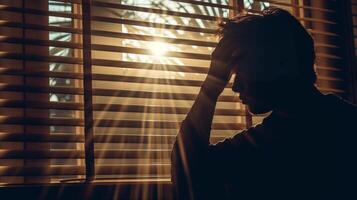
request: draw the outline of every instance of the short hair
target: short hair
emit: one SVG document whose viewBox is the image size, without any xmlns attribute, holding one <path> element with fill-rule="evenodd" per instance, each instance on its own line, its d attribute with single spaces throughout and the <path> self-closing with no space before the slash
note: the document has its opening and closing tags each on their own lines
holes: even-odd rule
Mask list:
<svg viewBox="0 0 357 200">
<path fill-rule="evenodd" d="M 316 81 L 316 73 L 314 68 L 315 58 L 316 58 L 314 46 L 314 41 L 312 37 L 297 19 L 287 11 L 283 9 L 274 7 L 269 7 L 258 13 L 242 13 L 235 17 L 228 20 L 222 21 L 219 24 L 218 35 L 222 37 L 226 36 L 233 37 L 239 37 L 239 35 L 244 35 L 244 40 L 254 39 L 251 35 L 252 32 L 264 32 L 268 31 L 270 33 L 269 37 L 276 41 L 280 39 L 277 37 L 288 30 L 292 33 L 292 37 L 294 41 L 295 49 L 290 49 L 296 52 L 298 68 L 299 79 L 302 79 L 306 83 L 314 84 Z"/>
</svg>

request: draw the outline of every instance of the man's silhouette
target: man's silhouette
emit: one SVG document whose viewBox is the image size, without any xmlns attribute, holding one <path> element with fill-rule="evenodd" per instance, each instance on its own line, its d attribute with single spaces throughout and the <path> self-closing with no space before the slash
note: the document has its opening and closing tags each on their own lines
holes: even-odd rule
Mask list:
<svg viewBox="0 0 357 200">
<path fill-rule="evenodd" d="M 271 8 L 264 11 L 262 15 L 245 14 L 221 24 L 221 38 L 213 53 L 209 72 L 193 105 L 182 124 L 172 152 L 172 178 L 177 198 L 182 199 L 286 199 L 355 199 L 357 190 L 356 167 L 357 155 L 356 151 L 357 117 L 357 107 L 332 94 L 322 94 L 314 85 L 316 78 L 314 67 L 315 52 L 313 39 L 298 21 L 287 11 L 276 8 Z M 272 112 L 261 123 L 214 145 L 209 143 L 211 125 L 217 100 L 232 75 L 235 76 L 232 90 L 239 93 L 239 97 L 252 114 Z"/>
</svg>

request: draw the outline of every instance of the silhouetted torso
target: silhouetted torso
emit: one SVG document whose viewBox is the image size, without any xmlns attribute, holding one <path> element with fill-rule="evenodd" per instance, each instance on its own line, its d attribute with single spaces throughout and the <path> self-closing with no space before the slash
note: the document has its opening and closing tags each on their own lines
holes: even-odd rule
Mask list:
<svg viewBox="0 0 357 200">
<path fill-rule="evenodd" d="M 357 108 L 333 95 L 325 95 L 322 101 L 317 104 L 306 105 L 306 109 L 293 117 L 282 117 L 274 112 L 264 119 L 262 123 L 214 145 L 203 144 L 188 121 L 183 122 L 178 139 L 174 147 L 172 155 L 172 177 L 180 199 L 189 199 L 190 193 L 197 199 L 316 199 L 349 199 L 356 187 L 356 163 Z M 183 148 L 179 149 L 180 144 Z"/>
</svg>

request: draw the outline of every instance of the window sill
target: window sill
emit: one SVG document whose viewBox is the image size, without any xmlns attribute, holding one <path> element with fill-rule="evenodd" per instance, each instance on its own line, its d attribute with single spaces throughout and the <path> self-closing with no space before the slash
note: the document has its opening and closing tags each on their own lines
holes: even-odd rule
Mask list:
<svg viewBox="0 0 357 200">
<path fill-rule="evenodd" d="M 134 182 L 113 181 L 86 183 L 64 183 L 42 184 L 33 184 L 11 185 L 0 186 L 0 197 L 8 197 L 12 199 L 88 199 L 152 199 L 172 199 L 172 185 L 169 181 L 164 182 L 160 181 Z"/>
</svg>

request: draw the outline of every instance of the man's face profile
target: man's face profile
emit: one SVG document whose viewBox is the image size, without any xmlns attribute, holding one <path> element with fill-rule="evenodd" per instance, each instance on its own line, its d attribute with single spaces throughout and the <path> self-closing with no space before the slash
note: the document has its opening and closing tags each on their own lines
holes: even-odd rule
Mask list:
<svg viewBox="0 0 357 200">
<path fill-rule="evenodd" d="M 269 102 L 269 89 L 268 91 L 266 87 L 264 87 L 265 83 L 255 83 L 243 78 L 241 75 L 238 75 L 238 71 L 236 75 L 235 73 L 235 79 L 232 88 L 233 91 L 239 93 L 239 97 L 243 104 L 247 106 L 249 111 L 253 114 L 261 114 L 266 113 L 271 111 L 272 109 Z"/>
<path fill-rule="evenodd" d="M 247 105 L 249 111 L 253 114 L 263 114 L 272 111 L 273 107 L 274 99 L 276 99 L 279 93 L 284 92 L 279 90 L 279 82 L 277 77 L 279 77 L 281 72 L 277 70 L 276 65 L 280 64 L 280 58 L 276 53 L 280 51 L 274 51 L 274 48 L 269 48 L 269 52 L 265 46 L 267 44 L 263 42 L 259 44 L 253 41 L 248 45 L 238 44 L 238 49 L 231 58 L 235 60 L 235 66 L 233 67 L 234 81 L 232 89 L 235 92 L 239 93 L 239 97 L 244 105 Z"/>
<path fill-rule="evenodd" d="M 313 67 L 313 63 L 315 57 L 312 38 L 295 18 L 291 17 L 288 12 L 279 15 L 266 17 L 262 16 L 250 15 L 226 24 L 224 27 L 223 41 L 231 41 L 226 44 L 226 48 L 221 45 L 220 49 L 234 49 L 228 56 L 228 63 L 232 63 L 232 72 L 235 76 L 232 90 L 238 93 L 243 104 L 247 105 L 250 112 L 254 114 L 259 114 L 266 113 L 286 104 L 286 96 L 291 90 L 291 88 L 300 87 L 314 84 L 316 77 Z M 288 21 L 292 25 L 288 27 L 282 27 L 281 23 Z"/>
<path fill-rule="evenodd" d="M 281 38 L 266 34 L 263 36 L 255 34 L 252 34 L 241 39 L 235 40 L 236 49 L 233 53 L 231 58 L 234 65 L 232 71 L 235 77 L 232 89 L 235 92 L 239 93 L 239 96 L 243 104 L 247 105 L 249 110 L 253 114 L 262 114 L 272 111 L 274 105 L 276 105 L 276 100 L 280 98 L 283 93 L 286 92 L 286 88 L 281 85 L 287 84 L 286 80 L 294 80 L 298 75 L 298 70 L 296 54 L 292 53 L 295 48 L 294 44 L 289 42 L 287 38 Z"/>
</svg>

